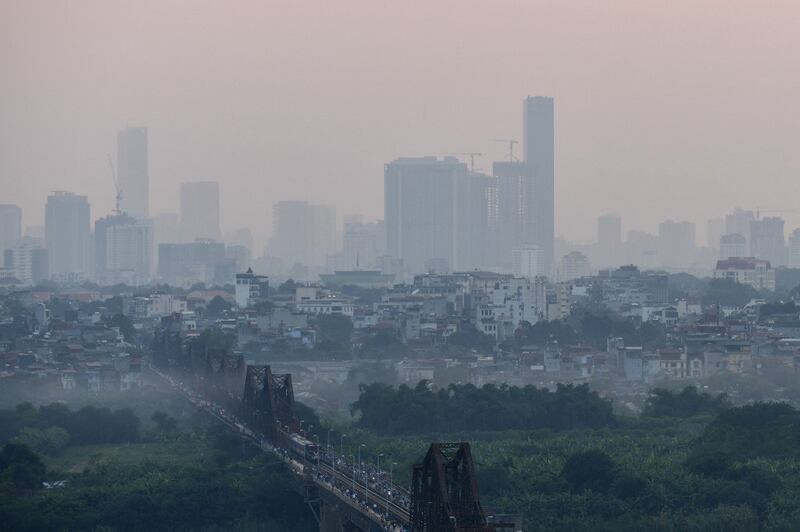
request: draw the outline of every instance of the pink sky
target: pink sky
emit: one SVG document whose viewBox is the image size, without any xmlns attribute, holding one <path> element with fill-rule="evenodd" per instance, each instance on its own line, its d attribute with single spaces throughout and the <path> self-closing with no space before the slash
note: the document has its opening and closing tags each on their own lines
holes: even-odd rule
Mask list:
<svg viewBox="0 0 800 532">
<path fill-rule="evenodd" d="M 735 206 L 794 210 L 800 179 L 800 3 L 793 1 L 503 1 L 236 1 L 3 1 L 0 10 L 0 201 L 21 204 L 26 224 L 41 224 L 46 194 L 60 188 L 90 195 L 94 219 L 112 210 L 114 194 L 105 155 L 115 152 L 116 130 L 127 125 L 146 125 L 150 131 L 151 212 L 177 211 L 179 182 L 212 179 L 221 181 L 223 229 L 250 225 L 261 239 L 270 232 L 270 205 L 277 200 L 297 198 L 336 204 L 340 213 L 359 212 L 370 218 L 383 217 L 383 164 L 398 156 L 475 151 L 486 154 L 477 163 L 486 171 L 506 150 L 489 138 L 521 136 L 521 100 L 528 94 L 551 95 L 557 100 L 557 234 L 590 241 L 598 214 L 613 211 L 623 215 L 623 227 L 653 230 L 664 217 L 696 220 L 701 243 L 707 218 L 720 216 Z M 784 213 L 790 230 L 800 224 L 799 212 Z"/>
</svg>

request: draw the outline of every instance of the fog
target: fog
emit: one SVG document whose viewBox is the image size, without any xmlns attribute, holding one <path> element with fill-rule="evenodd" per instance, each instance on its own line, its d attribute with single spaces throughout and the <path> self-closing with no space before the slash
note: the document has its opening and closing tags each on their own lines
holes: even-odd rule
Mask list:
<svg viewBox="0 0 800 532">
<path fill-rule="evenodd" d="M 6 0 L 0 4 L 0 187 L 3 202 L 20 204 L 25 225 L 42 225 L 46 193 L 63 189 L 89 195 L 94 219 L 111 211 L 115 198 L 106 155 L 116 153 L 116 132 L 124 126 L 148 126 L 150 139 L 151 213 L 177 211 L 179 182 L 191 180 L 219 180 L 223 230 L 250 225 L 261 243 L 270 235 L 270 205 L 284 198 L 336 204 L 339 213 L 358 212 L 371 219 L 383 217 L 383 165 L 399 156 L 474 151 L 485 154 L 475 164 L 489 173 L 492 161 L 505 158 L 506 147 L 489 139 L 522 137 L 521 104 L 527 94 L 553 95 L 556 102 L 556 233 L 572 239 L 592 240 L 597 215 L 611 211 L 622 214 L 624 231 L 634 226 L 652 231 L 663 218 L 702 220 L 728 212 L 735 204 L 751 208 L 792 210 L 800 160 L 796 144 L 800 132 L 799 5 L 795 2 L 692 1 L 536 2 L 532 1 L 340 2 L 252 1 L 227 2 L 103 1 L 52 2 Z M 784 213 L 789 228 L 799 225 L 799 213 Z"/>
</svg>

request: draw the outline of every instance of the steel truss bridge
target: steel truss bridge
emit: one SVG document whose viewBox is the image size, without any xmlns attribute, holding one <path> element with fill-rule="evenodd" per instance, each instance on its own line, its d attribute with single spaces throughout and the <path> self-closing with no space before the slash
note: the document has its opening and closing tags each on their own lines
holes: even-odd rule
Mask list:
<svg viewBox="0 0 800 532">
<path fill-rule="evenodd" d="M 479 500 L 473 461 L 468 443 L 433 443 L 422 463 L 414 466 L 411 492 L 395 484 L 391 474 L 363 462 L 359 463 L 335 452 L 335 448 L 322 446 L 303 430 L 295 411 L 291 374 L 274 374 L 268 365 L 245 366 L 241 357 L 214 351 L 198 357 L 196 352 L 184 359 L 199 362 L 189 378 L 179 378 L 188 368 L 150 366 L 152 371 L 199 408 L 203 409 L 264 451 L 277 455 L 288 467 L 295 479 L 295 489 L 302 494 L 314 513 L 321 531 L 460 532 L 479 532 L 508 529 L 508 523 L 488 524 Z"/>
</svg>

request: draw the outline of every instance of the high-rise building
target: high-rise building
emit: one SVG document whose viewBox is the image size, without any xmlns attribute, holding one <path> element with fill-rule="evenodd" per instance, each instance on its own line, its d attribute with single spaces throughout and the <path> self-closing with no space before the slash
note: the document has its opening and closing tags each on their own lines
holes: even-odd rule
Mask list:
<svg viewBox="0 0 800 532">
<path fill-rule="evenodd" d="M 494 187 L 496 192 L 495 220 L 492 228 L 493 244 L 489 251 L 494 255 L 489 265 L 509 268 L 511 264 L 512 250 L 517 249 L 534 240 L 533 199 L 534 190 L 533 179 L 527 169 L 525 163 L 517 161 L 503 161 L 493 163 L 493 175 L 495 179 Z"/>
<path fill-rule="evenodd" d="M 788 255 L 787 260 L 789 268 L 800 268 L 800 229 L 795 229 L 790 236 L 788 240 Z"/>
<path fill-rule="evenodd" d="M 622 244 L 621 219 L 618 215 L 608 214 L 599 217 L 597 222 L 598 240 L 598 258 L 600 261 L 600 266 L 615 266 L 620 264 L 620 253 Z"/>
<path fill-rule="evenodd" d="M 221 240 L 220 225 L 220 206 L 219 183 L 211 181 L 203 181 L 201 182 L 187 182 L 182 184 L 180 201 L 181 207 L 181 228 L 185 238 L 189 241 L 200 239 Z"/>
<path fill-rule="evenodd" d="M 148 158 L 148 133 L 145 127 L 130 127 L 118 132 L 117 142 L 118 154 L 117 160 L 118 164 L 118 178 L 122 196 L 119 210 L 137 218 L 145 218 L 149 216 L 149 181 Z"/>
<path fill-rule="evenodd" d="M 127 214 L 121 213 L 104 217 L 95 221 L 94 232 L 94 277 L 97 282 L 101 284 L 114 284 L 109 275 L 108 270 L 108 234 L 109 228 L 119 225 L 132 225 L 136 223 L 136 219 Z"/>
<path fill-rule="evenodd" d="M 561 265 L 559 279 L 561 281 L 569 281 L 591 275 L 591 266 L 588 258 L 582 253 L 578 251 L 572 251 L 564 256 L 561 261 Z"/>
<path fill-rule="evenodd" d="M 748 251 L 750 248 L 750 223 L 756 219 L 753 211 L 745 210 L 737 208 L 725 217 L 725 234 L 741 234 L 745 239 Z M 750 255 L 749 250 L 745 255 Z"/>
<path fill-rule="evenodd" d="M 349 270 L 357 270 L 372 269 L 377 267 L 377 258 L 385 253 L 385 224 L 381 221 L 370 223 L 352 221 L 344 224 L 342 254 L 342 269 Z"/>
<path fill-rule="evenodd" d="M 785 252 L 784 219 L 777 217 L 766 217 L 759 220 L 754 220 L 750 222 L 750 245 L 751 255 L 756 258 L 768 260 L 773 268 L 785 265 Z"/>
<path fill-rule="evenodd" d="M 552 268 L 554 257 L 555 184 L 554 117 L 554 101 L 552 97 L 530 96 L 524 100 L 524 118 L 523 122 L 524 138 L 523 142 L 524 158 L 529 174 L 533 179 L 533 213 L 529 218 L 532 224 L 526 244 L 534 244 L 542 247 L 544 268 L 548 273 Z"/>
<path fill-rule="evenodd" d="M 706 247 L 713 249 L 719 249 L 720 241 L 721 237 L 726 234 L 725 220 L 721 218 L 714 219 L 709 219 L 707 223 L 707 232 Z"/>
<path fill-rule="evenodd" d="M 4 250 L 4 265 L 5 269 L 11 272 L 12 276 L 18 280 L 24 285 L 34 285 L 48 279 L 49 275 L 47 251 L 40 247 L 26 242 L 24 242 L 13 248 Z"/>
<path fill-rule="evenodd" d="M 106 255 L 105 268 L 106 282 L 113 284 L 123 283 L 129 285 L 135 286 L 147 284 L 150 278 L 152 239 L 152 227 L 148 220 L 138 220 L 134 223 L 111 225 L 106 230 L 105 249 Z"/>
<path fill-rule="evenodd" d="M 336 251 L 336 208 L 328 205 L 314 205 L 304 201 L 292 201 L 279 201 L 273 208 L 273 235 L 269 245 L 270 255 L 277 256 L 290 265 L 299 264 L 318 267 L 326 264 L 327 256 Z"/>
<path fill-rule="evenodd" d="M 663 266 L 674 267 L 685 267 L 691 264 L 693 260 L 696 245 L 695 224 L 687 221 L 676 222 L 671 220 L 667 220 L 659 224 L 659 253 L 660 261 Z"/>
<path fill-rule="evenodd" d="M 48 198 L 45 211 L 45 239 L 48 252 L 50 274 L 60 279 L 74 279 L 87 278 L 91 276 L 91 245 L 90 206 L 86 196 L 81 196 L 66 192 L 54 192 Z"/>
<path fill-rule="evenodd" d="M 737 233 L 722 235 L 719 242 L 720 259 L 736 258 L 747 257 L 747 243 L 745 237 L 742 235 Z"/>
<path fill-rule="evenodd" d="M 387 253 L 396 259 L 402 260 L 407 271 L 414 273 L 427 271 L 427 266 L 435 264 L 437 271 L 453 270 L 465 270 L 482 267 L 486 259 L 489 237 L 489 196 L 493 183 L 490 177 L 470 171 L 465 164 L 452 157 L 423 157 L 419 158 L 400 158 L 386 165 L 384 179 L 385 208 L 387 241 Z"/>
<path fill-rule="evenodd" d="M 167 243 L 180 243 L 184 241 L 177 213 L 161 213 L 154 219 L 154 239 L 156 244 Z"/>
<path fill-rule="evenodd" d="M 519 277 L 534 278 L 546 274 L 543 261 L 544 257 L 543 251 L 539 246 L 533 245 L 525 245 L 524 247 L 512 250 L 512 271 L 514 275 Z"/>
<path fill-rule="evenodd" d="M 178 286 L 189 286 L 193 283 L 200 282 L 206 283 L 213 282 L 216 276 L 216 270 L 225 263 L 225 244 L 209 241 L 198 241 L 190 243 L 163 243 L 158 246 L 158 276 L 164 282 Z"/>
<path fill-rule="evenodd" d="M 22 218 L 22 211 L 17 205 L 11 204 L 0 204 L 0 253 L 7 249 L 11 249 L 17 246 L 21 238 Z"/>
</svg>

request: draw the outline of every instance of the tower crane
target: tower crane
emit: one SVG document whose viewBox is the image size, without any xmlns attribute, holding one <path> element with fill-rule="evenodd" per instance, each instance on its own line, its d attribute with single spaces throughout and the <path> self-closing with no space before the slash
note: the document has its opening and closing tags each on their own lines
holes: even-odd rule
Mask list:
<svg viewBox="0 0 800 532">
<path fill-rule="evenodd" d="M 121 188 L 115 169 L 114 163 L 110 154 L 108 154 L 108 161 L 110 166 L 112 178 L 116 193 L 115 198 L 116 201 L 115 214 L 121 214 L 120 205 L 121 201 L 123 198 L 123 192 Z"/>
<path fill-rule="evenodd" d="M 441 155 L 460 156 L 468 156 L 470 159 L 470 171 L 475 172 L 475 158 L 483 155 L 479 152 L 461 152 L 459 153 L 445 153 Z"/>
<path fill-rule="evenodd" d="M 514 155 L 514 145 L 519 143 L 519 141 L 515 139 L 490 139 L 494 142 L 498 142 L 507 143 L 509 148 L 508 157 L 509 162 L 513 162 L 518 160 Z"/>
</svg>

